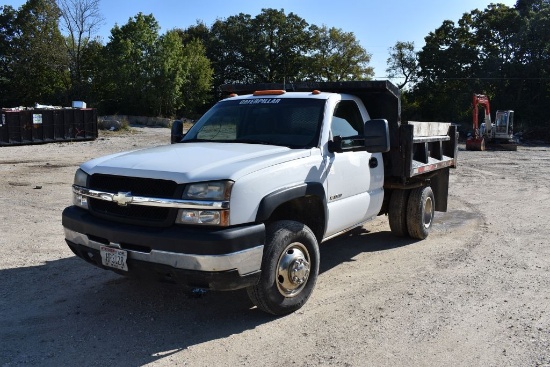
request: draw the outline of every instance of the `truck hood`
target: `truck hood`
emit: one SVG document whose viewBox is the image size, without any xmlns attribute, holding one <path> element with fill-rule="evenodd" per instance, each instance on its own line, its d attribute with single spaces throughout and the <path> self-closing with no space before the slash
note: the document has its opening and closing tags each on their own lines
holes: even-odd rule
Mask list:
<svg viewBox="0 0 550 367">
<path fill-rule="evenodd" d="M 90 174 L 100 173 L 125 176 L 153 178 L 170 180 L 180 183 L 226 179 L 235 180 L 252 172 L 289 161 L 306 157 L 311 155 L 311 149 L 293 149 L 278 146 L 234 143 L 216 143 L 194 142 L 192 143 L 183 143 L 114 154 L 91 160 L 81 165 L 81 169 Z"/>
</svg>

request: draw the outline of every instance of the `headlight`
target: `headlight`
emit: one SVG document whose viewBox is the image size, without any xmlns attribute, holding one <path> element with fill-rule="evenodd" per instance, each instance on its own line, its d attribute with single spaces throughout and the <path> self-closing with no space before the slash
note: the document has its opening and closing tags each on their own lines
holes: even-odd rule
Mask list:
<svg viewBox="0 0 550 367">
<path fill-rule="evenodd" d="M 82 170 L 78 169 L 75 174 L 74 181 L 74 185 L 83 187 L 87 187 L 87 183 L 89 175 Z M 73 204 L 79 207 L 86 209 L 88 209 L 88 200 L 86 196 L 80 195 L 73 192 Z"/>
<path fill-rule="evenodd" d="M 233 181 L 214 181 L 210 182 L 196 183 L 187 185 L 182 196 L 183 200 L 193 200 L 198 202 L 202 201 L 207 202 L 218 202 L 222 201 L 226 202 L 230 201 L 231 189 L 233 185 Z M 182 224 L 201 225 L 229 226 L 229 210 L 225 205 L 223 209 L 179 209 L 176 223 Z"/>
<path fill-rule="evenodd" d="M 74 185 L 80 186 L 83 187 L 87 187 L 87 183 L 89 175 L 82 170 L 83 169 L 78 169 L 75 174 L 74 181 Z"/>
<path fill-rule="evenodd" d="M 232 181 L 214 181 L 208 182 L 198 183 L 187 185 L 184 191 L 183 195 L 183 199 L 200 200 L 229 200 L 230 196 L 231 190 L 233 183 Z"/>
<path fill-rule="evenodd" d="M 181 224 L 204 225 L 210 225 L 225 226 L 229 225 L 229 210 L 200 210 L 184 209 L 180 209 L 178 213 L 177 222 Z"/>
</svg>

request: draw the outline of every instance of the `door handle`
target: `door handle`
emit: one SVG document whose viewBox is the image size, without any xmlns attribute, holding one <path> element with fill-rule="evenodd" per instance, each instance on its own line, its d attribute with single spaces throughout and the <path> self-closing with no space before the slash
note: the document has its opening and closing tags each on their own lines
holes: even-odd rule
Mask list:
<svg viewBox="0 0 550 367">
<path fill-rule="evenodd" d="M 371 157 L 369 161 L 369 167 L 372 168 L 376 168 L 378 166 L 378 162 L 377 158 L 373 157 Z"/>
</svg>

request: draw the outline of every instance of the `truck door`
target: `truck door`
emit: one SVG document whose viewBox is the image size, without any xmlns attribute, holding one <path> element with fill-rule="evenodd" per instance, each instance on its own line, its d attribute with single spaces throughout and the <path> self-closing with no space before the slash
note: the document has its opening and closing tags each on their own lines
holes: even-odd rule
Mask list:
<svg viewBox="0 0 550 367">
<path fill-rule="evenodd" d="M 329 217 L 326 235 L 329 236 L 360 223 L 378 214 L 383 196 L 383 169 L 381 154 L 372 154 L 365 151 L 355 151 L 357 152 L 328 153 L 329 173 L 327 178 L 328 188 L 328 211 Z M 331 128 L 331 138 L 336 135 L 343 136 L 363 135 L 364 131 L 364 123 L 368 116 L 363 116 L 355 100 L 347 100 L 343 99 L 336 105 L 333 116 Z M 349 140 L 344 144 L 363 144 Z M 377 166 L 373 168 L 374 164 L 371 158 L 377 161 Z"/>
</svg>

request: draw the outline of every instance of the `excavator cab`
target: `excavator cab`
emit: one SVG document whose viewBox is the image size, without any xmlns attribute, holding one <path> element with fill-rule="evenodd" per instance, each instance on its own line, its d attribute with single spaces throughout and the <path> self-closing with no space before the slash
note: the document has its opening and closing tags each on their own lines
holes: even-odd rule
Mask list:
<svg viewBox="0 0 550 367">
<path fill-rule="evenodd" d="M 506 140 L 513 139 L 513 123 L 514 111 L 510 110 L 499 110 L 496 112 L 495 123 L 495 128 L 494 139 L 504 139 Z"/>
</svg>

